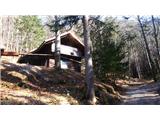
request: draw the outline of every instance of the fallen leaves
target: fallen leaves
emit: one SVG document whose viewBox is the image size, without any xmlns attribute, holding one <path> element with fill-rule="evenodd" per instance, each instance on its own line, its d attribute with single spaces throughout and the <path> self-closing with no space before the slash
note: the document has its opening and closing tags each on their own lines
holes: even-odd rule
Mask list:
<svg viewBox="0 0 160 120">
<path fill-rule="evenodd" d="M 67 71 L 64 71 L 60 74 L 58 74 L 52 69 L 41 68 L 41 67 L 21 64 L 4 62 L 0 68 L 1 68 L 2 75 L 0 92 L 1 98 L 1 104 L 52 104 L 64 104 L 79 104 L 79 101 L 71 95 L 70 90 L 69 92 L 65 86 L 69 87 L 67 88 L 73 87 L 71 88 L 76 87 L 72 85 L 72 79 L 74 79 L 74 84 L 76 84 L 76 79 L 69 75 L 68 74 Z M 73 74 L 70 70 L 69 72 L 68 70 L 69 74 Z M 68 79 L 68 75 L 69 76 L 70 79 Z M 78 81 L 80 81 L 80 76 Z M 64 84 L 60 83 L 64 82 Z"/>
</svg>

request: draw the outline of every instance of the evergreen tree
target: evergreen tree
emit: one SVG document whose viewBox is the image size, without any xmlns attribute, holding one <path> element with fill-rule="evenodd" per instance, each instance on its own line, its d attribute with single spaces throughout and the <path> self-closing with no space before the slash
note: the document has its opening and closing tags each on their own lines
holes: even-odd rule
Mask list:
<svg viewBox="0 0 160 120">
<path fill-rule="evenodd" d="M 95 23 L 94 28 L 95 29 L 91 29 L 91 39 L 93 43 L 93 58 L 94 68 L 97 78 L 98 78 L 102 81 L 106 81 L 106 74 L 109 73 L 121 72 L 125 70 L 125 65 L 121 62 L 124 57 L 124 52 L 122 51 L 123 45 L 124 47 L 124 42 L 119 40 L 118 33 L 119 32 L 115 30 L 119 28 L 118 27 L 114 20 L 110 19 L 112 18 L 107 18 L 105 22 L 103 23 Z"/>
<path fill-rule="evenodd" d="M 17 35 L 22 39 L 19 41 L 20 45 L 20 51 L 25 51 L 27 52 L 34 48 L 38 47 L 43 40 L 45 36 L 45 32 L 41 23 L 41 20 L 37 17 L 39 16 L 19 16 L 17 19 L 16 17 L 15 28 L 18 32 L 18 34 Z"/>
</svg>

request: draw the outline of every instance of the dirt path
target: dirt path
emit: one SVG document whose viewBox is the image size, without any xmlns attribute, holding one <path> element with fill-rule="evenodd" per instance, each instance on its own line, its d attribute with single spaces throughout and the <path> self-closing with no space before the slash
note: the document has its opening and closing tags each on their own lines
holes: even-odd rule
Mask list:
<svg viewBox="0 0 160 120">
<path fill-rule="evenodd" d="M 129 85 L 126 85 L 122 86 L 125 91 L 122 95 L 122 97 L 123 99 L 121 104 L 124 105 L 160 105 L 160 82 L 158 83 L 148 83 L 142 82 L 138 81 L 140 82 L 136 82 L 136 84 L 133 83 Z"/>
</svg>

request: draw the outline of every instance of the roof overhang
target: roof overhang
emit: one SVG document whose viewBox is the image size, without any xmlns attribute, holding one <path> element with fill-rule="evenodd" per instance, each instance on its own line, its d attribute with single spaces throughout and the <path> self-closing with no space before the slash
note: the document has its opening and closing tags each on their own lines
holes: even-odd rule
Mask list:
<svg viewBox="0 0 160 120">
<path fill-rule="evenodd" d="M 84 45 L 81 41 L 79 37 L 75 35 L 76 34 L 71 31 L 69 31 L 61 34 L 60 33 L 60 37 L 61 39 L 65 37 L 69 37 L 73 39 L 71 40 L 74 40 L 80 47 L 84 49 Z M 37 51 L 43 47 L 44 45 L 49 44 L 55 41 L 56 37 L 52 37 L 52 38 L 47 39 L 43 41 L 43 42 L 38 48 L 31 51 L 31 53 L 33 53 Z"/>
</svg>

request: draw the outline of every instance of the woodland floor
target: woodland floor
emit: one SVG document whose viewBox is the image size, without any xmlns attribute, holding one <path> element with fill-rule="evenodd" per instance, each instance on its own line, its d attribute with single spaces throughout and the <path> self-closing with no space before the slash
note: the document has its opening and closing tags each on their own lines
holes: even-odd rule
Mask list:
<svg viewBox="0 0 160 120">
<path fill-rule="evenodd" d="M 86 89 L 84 78 L 84 75 L 80 73 L 70 70 L 66 70 L 56 71 L 56 70 L 43 67 L 29 65 L 25 64 L 11 63 L 6 61 L 2 61 L 2 63 L 0 66 L 1 75 L 0 86 L 0 103 L 3 105 L 36 105 L 34 104 L 43 105 L 70 105 L 87 104 L 85 97 Z M 119 98 L 117 93 L 112 86 L 99 82 L 95 81 L 95 88 L 97 99 L 97 104 L 115 104 L 120 101 L 120 98 Z"/>
<path fill-rule="evenodd" d="M 53 69 L 48 69 L 48 68 L 29 65 L 24 64 L 12 63 L 6 61 L 2 61 L 0 68 L 1 73 L 0 88 L 0 103 L 3 105 L 61 105 L 73 105 L 86 104 L 85 98 L 86 88 L 83 74 L 79 73 L 69 70 L 65 70 L 57 71 Z M 160 104 L 160 98 L 159 94 L 160 88 L 160 83 L 155 83 L 152 81 L 141 80 L 135 79 L 131 79 L 130 82 L 126 80 L 120 80 L 120 79 L 116 81 L 116 88 L 111 85 L 113 84 L 99 82 L 95 80 L 95 92 L 97 100 L 97 104 L 119 104 L 123 105 L 130 104 Z"/>
<path fill-rule="evenodd" d="M 71 76 L 71 72 L 69 71 L 60 71 L 63 73 L 58 73 L 58 72 L 51 69 L 46 69 L 46 68 L 28 65 L 22 64 L 3 62 L 2 63 L 0 70 L 1 68 L 1 79 L 0 94 L 1 104 L 10 105 L 10 104 L 15 105 L 27 104 L 31 105 L 38 104 L 43 105 L 48 104 L 60 104 L 58 105 L 66 104 L 64 105 L 71 104 L 80 104 L 78 100 L 78 98 L 76 98 L 75 93 L 78 93 L 76 88 L 81 86 L 80 85 L 84 82 L 79 80 L 83 79 L 80 75 L 75 73 Z M 79 86 L 76 86 L 78 82 L 79 84 L 80 82 Z M 70 87 L 74 85 L 74 88 Z"/>
</svg>

